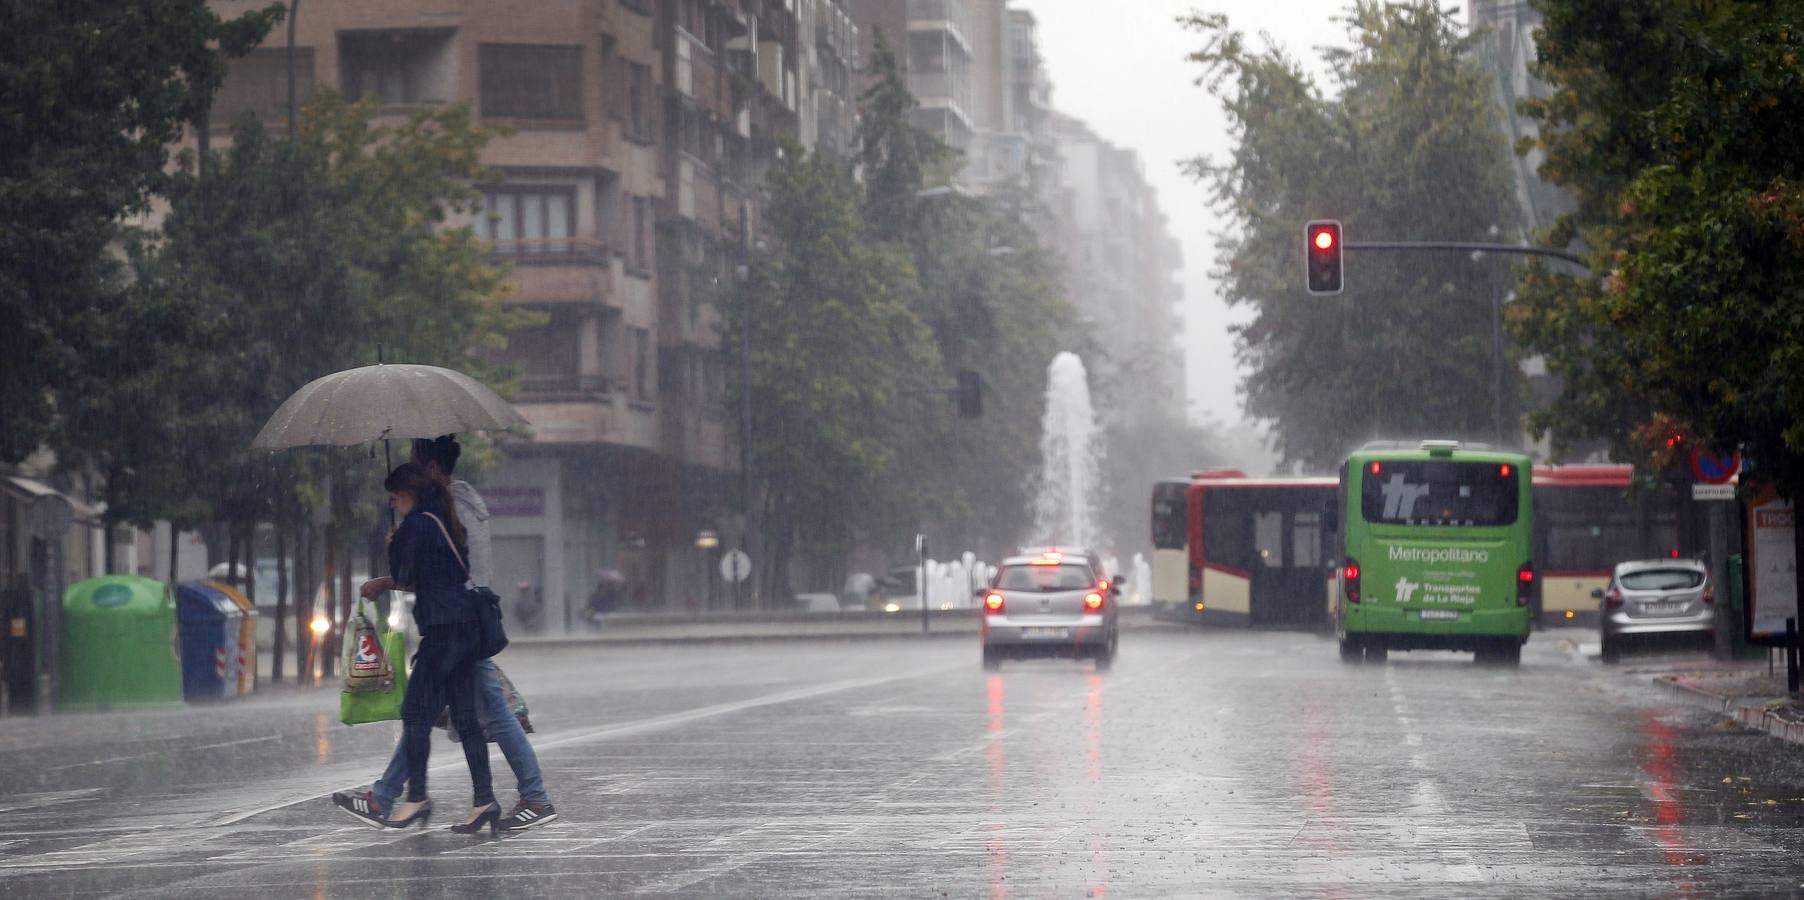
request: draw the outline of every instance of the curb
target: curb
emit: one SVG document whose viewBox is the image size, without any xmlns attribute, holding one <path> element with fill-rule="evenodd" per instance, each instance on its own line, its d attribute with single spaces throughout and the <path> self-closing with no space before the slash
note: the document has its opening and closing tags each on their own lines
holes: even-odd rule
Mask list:
<svg viewBox="0 0 1804 900">
<path fill-rule="evenodd" d="M 1791 743 L 1804 744 L 1804 721 L 1785 714 L 1790 711 L 1790 702 L 1782 698 L 1763 700 L 1746 699 L 1722 695 L 1685 681 L 1683 676 L 1663 675 L 1655 677 L 1654 682 L 1674 693 L 1717 711 L 1731 720 L 1751 729 L 1762 731 Z"/>
</svg>

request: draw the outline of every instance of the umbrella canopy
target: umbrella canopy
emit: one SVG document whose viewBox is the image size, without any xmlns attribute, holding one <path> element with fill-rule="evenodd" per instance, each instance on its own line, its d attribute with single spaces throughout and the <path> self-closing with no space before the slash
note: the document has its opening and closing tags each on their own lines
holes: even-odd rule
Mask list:
<svg viewBox="0 0 1804 900">
<path fill-rule="evenodd" d="M 429 438 L 459 432 L 501 429 L 527 421 L 494 391 L 462 373 L 435 366 L 380 364 L 342 371 L 316 379 L 295 392 L 275 412 L 252 441 L 252 447 L 270 450 L 312 445 L 344 446 L 387 438 Z"/>
</svg>

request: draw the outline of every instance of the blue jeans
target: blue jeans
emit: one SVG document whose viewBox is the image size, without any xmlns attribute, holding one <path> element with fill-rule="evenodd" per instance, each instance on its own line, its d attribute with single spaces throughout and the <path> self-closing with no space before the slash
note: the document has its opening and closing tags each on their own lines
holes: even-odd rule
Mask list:
<svg viewBox="0 0 1804 900">
<path fill-rule="evenodd" d="M 521 799 L 532 803 L 550 803 L 536 757 L 518 720 L 508 707 L 498 670 L 492 660 L 484 659 L 476 664 L 478 682 L 476 712 L 483 732 L 494 737 L 516 778 Z M 385 771 L 373 786 L 374 799 L 382 809 L 389 809 L 402 794 L 407 780 L 404 747 L 398 746 Z"/>
</svg>

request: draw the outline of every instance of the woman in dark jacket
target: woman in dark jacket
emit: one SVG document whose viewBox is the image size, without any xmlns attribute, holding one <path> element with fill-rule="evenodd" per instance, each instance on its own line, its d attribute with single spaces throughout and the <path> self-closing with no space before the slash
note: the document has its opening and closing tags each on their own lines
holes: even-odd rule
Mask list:
<svg viewBox="0 0 1804 900">
<path fill-rule="evenodd" d="M 384 483 L 394 509 L 404 517 L 392 535 L 388 549 L 390 575 L 363 583 L 361 594 L 372 598 L 394 588 L 415 593 L 414 619 L 422 637 L 402 704 L 403 742 L 408 774 L 407 797 L 388 812 L 387 825 L 404 828 L 416 819 L 425 823 L 433 808 L 427 793 L 427 770 L 431 730 L 439 714 L 449 703 L 451 719 L 461 735 L 482 734 L 475 710 L 479 635 L 476 609 L 466 599 L 464 532 L 445 489 L 420 466 L 411 462 L 395 467 Z M 492 832 L 500 811 L 492 792 L 487 744 L 480 740 L 461 741 L 475 794 L 469 816 L 451 830 L 470 834 L 489 824 Z"/>
</svg>

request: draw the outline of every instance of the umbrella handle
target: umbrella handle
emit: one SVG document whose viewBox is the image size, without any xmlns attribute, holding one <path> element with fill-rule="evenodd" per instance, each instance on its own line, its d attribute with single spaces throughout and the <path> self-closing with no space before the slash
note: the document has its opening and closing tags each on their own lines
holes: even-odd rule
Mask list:
<svg viewBox="0 0 1804 900">
<path fill-rule="evenodd" d="M 392 470 L 392 460 L 390 456 L 390 448 L 388 439 L 384 438 L 383 443 L 384 451 L 385 467 L 384 474 Z M 395 512 L 393 507 L 389 504 L 388 509 L 388 516 L 390 520 L 391 531 L 396 527 Z"/>
</svg>

